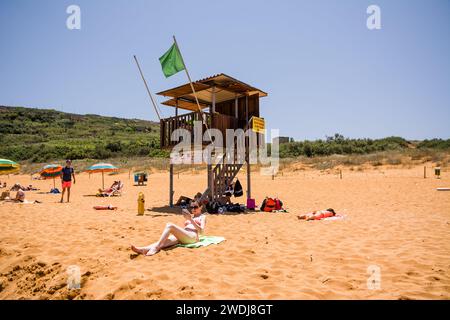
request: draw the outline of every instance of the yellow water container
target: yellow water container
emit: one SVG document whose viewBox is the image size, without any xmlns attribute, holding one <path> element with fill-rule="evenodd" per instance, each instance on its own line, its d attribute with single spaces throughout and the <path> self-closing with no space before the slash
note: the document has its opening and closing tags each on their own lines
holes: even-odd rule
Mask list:
<svg viewBox="0 0 450 320">
<path fill-rule="evenodd" d="M 138 196 L 138 215 L 144 215 L 145 207 L 145 198 L 143 193 L 141 191 Z"/>
</svg>

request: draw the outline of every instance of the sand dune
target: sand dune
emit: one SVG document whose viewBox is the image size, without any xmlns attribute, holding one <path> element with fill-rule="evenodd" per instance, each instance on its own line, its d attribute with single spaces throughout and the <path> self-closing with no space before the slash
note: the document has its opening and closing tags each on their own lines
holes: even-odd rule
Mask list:
<svg viewBox="0 0 450 320">
<path fill-rule="evenodd" d="M 101 183 L 101 175 L 80 174 L 74 187 L 71 204 L 58 204 L 59 196 L 27 191 L 28 200 L 41 200 L 43 204 L 22 204 L 0 203 L 0 299 L 272 299 L 450 299 L 450 192 L 436 192 L 435 187 L 450 186 L 450 181 L 444 172 L 443 179 L 422 178 L 422 166 L 409 169 L 381 169 L 361 172 L 345 171 L 342 181 L 337 175 L 316 171 L 286 172 L 274 179 L 254 173 L 252 191 L 259 204 L 265 195 L 280 196 L 290 213 L 254 213 L 234 215 L 208 215 L 206 233 L 226 237 L 226 243 L 199 249 L 179 248 L 162 252 L 152 257 L 135 256 L 129 249 L 129 244 L 147 244 L 157 239 L 166 222 L 182 223 L 181 216 L 165 206 L 168 202 L 168 173 L 152 173 L 147 187 L 134 187 L 127 174 L 118 175 L 125 183 L 125 192 L 121 198 L 98 198 L 84 195 L 94 194 Z M 183 173 L 175 177 L 175 197 L 204 190 L 206 179 L 204 174 Z M 346 219 L 338 221 L 298 221 L 296 215 L 328 207 L 346 215 Z M 72 265 L 79 266 L 81 274 L 81 290 L 67 290 L 67 268 Z M 46 192 L 52 185 L 52 181 L 31 181 L 29 176 L 0 177 L 10 183 L 34 184 Z M 381 289 L 370 290 L 367 285 L 370 265 L 381 270 Z M 145 192 L 147 210 L 145 216 L 137 216 L 137 193 Z M 119 207 L 118 211 L 94 211 L 92 205 L 111 204 Z M 106 181 L 111 183 L 114 177 L 107 177 Z M 245 187 L 245 178 L 242 174 L 241 181 Z"/>
</svg>

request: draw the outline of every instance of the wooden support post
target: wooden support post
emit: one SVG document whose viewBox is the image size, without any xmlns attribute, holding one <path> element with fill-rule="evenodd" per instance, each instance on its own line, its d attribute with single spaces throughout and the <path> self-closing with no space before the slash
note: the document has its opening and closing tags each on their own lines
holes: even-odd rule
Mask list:
<svg viewBox="0 0 450 320">
<path fill-rule="evenodd" d="M 235 100 L 235 118 L 238 118 L 238 96 L 236 93 Z"/>
<path fill-rule="evenodd" d="M 178 117 L 178 98 L 176 98 L 175 114 L 175 117 Z"/>
<path fill-rule="evenodd" d="M 251 199 L 251 175 L 250 156 L 250 140 L 248 136 L 247 139 L 246 147 L 247 169 L 247 199 Z M 246 129 L 248 129 L 249 114 L 248 113 L 248 95 L 246 95 L 245 98 L 245 103 L 246 123 Z"/>
<path fill-rule="evenodd" d="M 212 166 L 213 165 L 209 164 L 207 166 L 207 183 L 209 191 L 210 199 L 210 201 L 213 201 L 214 187 L 214 183 L 213 179 L 214 179 L 213 175 Z"/>
<path fill-rule="evenodd" d="M 424 179 L 426 179 L 426 166 L 424 166 Z"/>
<path fill-rule="evenodd" d="M 248 126 L 249 119 L 248 104 L 248 95 L 246 95 L 245 100 L 245 105 L 246 121 L 246 122 Z"/>
<path fill-rule="evenodd" d="M 215 113 L 216 111 L 216 97 L 215 86 L 212 86 L 212 112 Z"/>
<path fill-rule="evenodd" d="M 249 161 L 247 161 L 247 199 L 251 199 L 251 167 Z"/>
<path fill-rule="evenodd" d="M 174 192 L 173 191 L 173 164 L 170 164 L 170 182 L 169 187 L 170 191 L 169 198 L 169 206 L 172 207 L 173 207 L 173 196 Z"/>
<path fill-rule="evenodd" d="M 340 174 L 340 179 L 342 179 L 342 169 L 339 170 Z"/>
</svg>

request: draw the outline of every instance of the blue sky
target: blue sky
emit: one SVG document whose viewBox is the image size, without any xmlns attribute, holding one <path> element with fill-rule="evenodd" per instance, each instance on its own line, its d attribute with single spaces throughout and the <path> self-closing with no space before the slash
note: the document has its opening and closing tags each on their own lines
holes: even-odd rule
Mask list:
<svg viewBox="0 0 450 320">
<path fill-rule="evenodd" d="M 168 79 L 162 74 L 158 59 L 171 45 L 175 33 L 193 80 L 214 74 L 224 72 L 268 92 L 269 96 L 261 100 L 261 110 L 269 128 L 280 128 L 280 134 L 300 140 L 322 138 L 337 132 L 349 137 L 369 137 L 374 138 L 396 135 L 411 139 L 450 138 L 450 1 L 381 1 L 377 0 L 315 1 L 174 1 L 76 0 L 66 1 L 0 0 L 0 105 L 27 106 L 49 108 L 76 113 L 87 113 L 157 120 L 131 56 L 136 53 L 153 93 L 187 82 L 185 74 L 180 73 Z M 81 30 L 67 30 L 66 25 L 66 9 L 71 3 L 81 7 Z M 381 8 L 381 30 L 367 30 L 367 6 L 375 4 Z M 173 115 L 174 109 L 161 106 L 164 116 Z"/>
</svg>

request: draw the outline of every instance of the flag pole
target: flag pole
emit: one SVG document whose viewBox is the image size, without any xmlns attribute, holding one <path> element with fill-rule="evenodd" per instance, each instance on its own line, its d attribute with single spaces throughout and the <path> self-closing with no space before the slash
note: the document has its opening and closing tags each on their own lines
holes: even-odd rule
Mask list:
<svg viewBox="0 0 450 320">
<path fill-rule="evenodd" d="M 149 96 L 156 112 L 159 119 L 160 121 L 161 119 L 161 117 L 158 111 L 157 105 L 156 104 L 150 91 L 148 87 L 148 85 L 143 74 L 138 61 L 136 55 L 133 56 L 140 73 L 141 77 L 143 81 Z"/>
<path fill-rule="evenodd" d="M 200 106 L 195 89 L 194 87 L 190 76 L 186 65 L 182 56 L 181 51 L 176 40 L 175 36 L 173 36 L 173 39 L 176 46 L 180 55 L 182 63 L 183 63 L 184 69 L 188 78 L 189 82 L 197 104 L 199 111 L 202 116 L 202 123 L 203 121 L 203 112 Z M 214 143 L 212 140 L 211 133 L 210 135 L 209 127 L 206 121 L 205 120 L 205 125 L 211 141 L 214 145 Z M 212 119 L 212 114 L 210 118 Z"/>
</svg>

